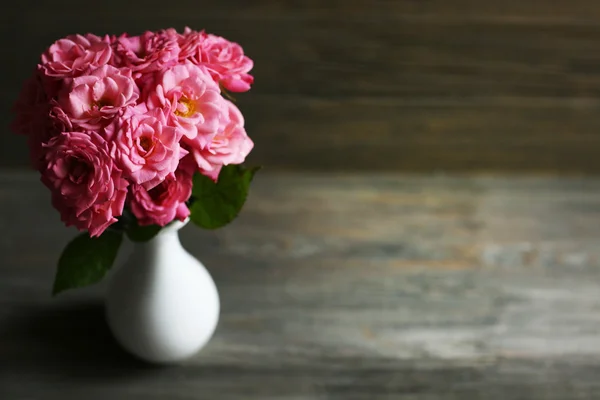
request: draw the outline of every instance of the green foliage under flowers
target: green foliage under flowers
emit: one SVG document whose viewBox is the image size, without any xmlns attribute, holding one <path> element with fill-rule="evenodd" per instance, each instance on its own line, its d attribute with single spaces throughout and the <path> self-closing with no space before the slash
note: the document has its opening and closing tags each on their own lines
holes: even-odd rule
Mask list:
<svg viewBox="0 0 600 400">
<path fill-rule="evenodd" d="M 96 238 L 92 238 L 86 233 L 80 234 L 67 245 L 60 258 L 53 288 L 54 295 L 69 289 L 83 287 L 99 282 L 111 268 L 117 256 L 124 234 L 133 242 L 145 242 L 150 240 L 158 234 L 162 227 L 156 225 L 144 226 L 139 226 L 135 218 L 131 213 L 126 211 L 120 220 Z M 235 219 L 241 210 L 246 200 L 252 179 L 260 167 L 247 169 L 239 165 L 229 165 L 222 168 L 216 183 L 209 178 L 197 173 L 193 179 L 192 195 L 188 203 L 191 212 L 190 219 L 198 226 L 207 229 L 215 229 L 226 225 Z"/>
<path fill-rule="evenodd" d="M 127 237 L 133 242 L 145 242 L 150 240 L 154 238 L 159 232 L 163 227 L 156 225 L 140 226 L 136 223 L 130 223 L 126 230 Z"/>
<path fill-rule="evenodd" d="M 248 169 L 238 165 L 229 165 L 222 168 L 216 183 L 208 177 L 197 173 L 193 179 L 193 186 L 191 203 L 190 207 L 191 213 L 191 220 L 197 225 L 202 228 L 209 229 L 216 229 L 228 224 L 236 218 L 245 203 L 251 182 L 255 173 L 261 168 L 259 167 Z"/>
<path fill-rule="evenodd" d="M 71 241 L 64 250 L 59 260 L 53 288 L 54 295 L 69 289 L 90 285 L 101 280 L 111 267 L 116 257 L 122 241 L 122 233 L 111 230 L 107 230 L 100 237 L 92 238 L 86 233 L 81 234 Z"/>
</svg>

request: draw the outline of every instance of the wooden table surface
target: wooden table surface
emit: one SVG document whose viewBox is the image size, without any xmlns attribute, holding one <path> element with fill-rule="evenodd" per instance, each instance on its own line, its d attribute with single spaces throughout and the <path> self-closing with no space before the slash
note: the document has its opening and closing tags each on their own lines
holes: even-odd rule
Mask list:
<svg viewBox="0 0 600 400">
<path fill-rule="evenodd" d="M 222 304 L 221 319 L 213 340 L 196 358 L 180 366 L 151 367 L 133 359 L 119 349 L 107 331 L 102 311 L 103 284 L 52 298 L 50 292 L 57 256 L 76 231 L 63 228 L 45 190 L 33 174 L 0 173 L 0 400 L 41 399 L 114 400 L 125 399 L 208 399 L 212 400 L 389 399 L 600 399 L 600 179 L 554 178 L 425 177 L 391 175 L 259 174 L 242 217 L 226 228 L 211 233 L 188 226 L 181 233 L 183 245 L 206 264 L 219 287 Z"/>
</svg>

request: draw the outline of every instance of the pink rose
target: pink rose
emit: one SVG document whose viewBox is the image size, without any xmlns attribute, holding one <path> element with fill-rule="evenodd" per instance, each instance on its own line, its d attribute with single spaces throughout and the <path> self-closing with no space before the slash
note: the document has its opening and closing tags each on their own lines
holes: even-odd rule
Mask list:
<svg viewBox="0 0 600 400">
<path fill-rule="evenodd" d="M 178 166 L 180 158 L 187 154 L 187 150 L 182 149 L 179 144 L 182 134 L 177 128 L 167 125 L 167 119 L 161 109 L 155 109 L 145 114 L 135 114 L 119 119 L 119 129 L 114 138 L 116 145 L 116 158 L 130 180 L 137 184 L 142 185 L 145 189 L 150 189 L 158 184 L 168 176 L 172 176 Z"/>
<path fill-rule="evenodd" d="M 202 65 L 202 44 L 208 35 L 203 31 L 196 31 L 192 30 L 188 27 L 186 27 L 183 34 L 178 34 L 177 37 L 180 50 L 179 55 L 179 62 L 182 63 L 188 60 L 197 65 Z"/>
<path fill-rule="evenodd" d="M 210 74 L 203 68 L 187 62 L 184 64 L 175 66 L 165 71 L 159 78 L 154 90 L 147 95 L 147 104 L 149 109 L 158 108 L 169 109 L 169 123 L 182 129 L 185 136 L 190 139 L 198 137 L 197 141 L 205 146 L 209 143 L 217 132 L 227 112 L 227 106 L 218 86 L 211 78 Z"/>
<path fill-rule="evenodd" d="M 72 126 L 69 119 L 60 107 L 56 106 L 55 101 L 53 100 L 48 104 L 49 112 L 46 108 L 46 114 L 40 117 L 39 121 L 46 124 L 28 136 L 29 155 L 31 164 L 35 169 L 40 170 L 45 167 L 45 163 L 44 159 L 46 151 L 45 147 L 49 140 L 63 132 L 67 132 L 72 130 Z"/>
<path fill-rule="evenodd" d="M 43 87 L 41 78 L 37 72 L 24 82 L 18 98 L 12 107 L 12 111 L 15 116 L 11 124 L 11 130 L 18 134 L 27 136 L 36 135 L 41 131 L 46 129 L 49 109 L 48 99 Z"/>
<path fill-rule="evenodd" d="M 58 104 L 55 100 L 49 102 L 50 110 L 49 115 L 52 128 L 58 132 L 68 132 L 73 130 L 73 126 L 70 118 L 65 112 Z"/>
<path fill-rule="evenodd" d="M 155 224 L 163 227 L 175 219 L 183 221 L 189 216 L 190 212 L 185 203 L 191 195 L 192 189 L 193 163 L 187 162 L 187 157 L 180 163 L 180 167 L 175 172 L 174 176 L 169 176 L 160 184 L 149 190 L 145 189 L 142 185 L 132 185 L 130 205 L 131 210 L 138 220 L 138 224 L 142 226 Z"/>
<path fill-rule="evenodd" d="M 94 132 L 64 132 L 50 140 L 45 146 L 45 167 L 42 172 L 42 182 L 52 191 L 52 204 L 60 212 L 62 221 L 68 226 L 74 226 L 81 231 L 88 230 L 91 237 L 100 235 L 108 226 L 117 221 L 116 217 L 122 214 L 127 193 L 128 182 L 122 177 L 122 173 L 114 164 L 110 154 L 109 144 L 101 136 Z"/>
<path fill-rule="evenodd" d="M 204 66 L 209 70 L 215 81 L 219 83 L 228 90 L 234 92 L 244 92 L 249 90 L 254 78 L 248 73 L 253 67 L 253 61 L 245 55 L 242 48 L 239 44 L 229 41 L 222 37 L 202 32 L 197 32 L 190 29 L 186 28 L 183 35 L 179 39 L 181 49 L 180 59 L 186 58 L 195 64 Z"/>
<path fill-rule="evenodd" d="M 139 95 L 139 91 L 128 69 L 120 70 L 109 65 L 105 65 L 88 75 L 77 77 L 73 79 L 71 84 L 59 96 L 58 103 L 70 119 L 73 126 L 79 127 L 85 130 L 98 130 L 106 126 L 121 111 L 126 107 L 135 105 Z"/>
<path fill-rule="evenodd" d="M 134 36 L 130 37 L 125 34 L 117 38 L 114 42 L 116 65 L 127 67 L 133 70 L 137 79 L 140 75 L 156 71 L 159 71 L 176 64 L 178 60 L 179 48 L 177 41 L 177 35 L 175 31 L 171 29 L 154 32 L 147 31 L 139 36 Z"/>
<path fill-rule="evenodd" d="M 36 169 L 41 168 L 41 159 L 43 155 L 43 144 L 58 133 L 54 126 L 52 118 L 51 108 L 39 74 L 37 70 L 24 84 L 17 100 L 11 109 L 14 114 L 14 118 L 11 124 L 11 130 L 18 134 L 27 136 L 27 141 L 31 165 Z"/>
<path fill-rule="evenodd" d="M 205 175 L 216 180 L 223 165 L 235 164 L 239 164 L 243 163 L 253 147 L 253 142 L 248 136 L 244 128 L 244 120 L 242 115 L 238 108 L 231 101 L 226 101 L 228 106 L 228 121 L 213 139 L 209 145 L 205 147 L 200 146 L 195 140 L 184 138 L 184 142 L 188 145 L 200 171 Z"/>
<path fill-rule="evenodd" d="M 70 35 L 55 42 L 49 48 L 41 57 L 41 68 L 46 76 L 57 78 L 73 77 L 86 74 L 108 63 L 112 56 L 112 51 L 108 37 L 101 38 L 92 34 L 88 34 L 84 36 L 80 35 Z"/>
</svg>

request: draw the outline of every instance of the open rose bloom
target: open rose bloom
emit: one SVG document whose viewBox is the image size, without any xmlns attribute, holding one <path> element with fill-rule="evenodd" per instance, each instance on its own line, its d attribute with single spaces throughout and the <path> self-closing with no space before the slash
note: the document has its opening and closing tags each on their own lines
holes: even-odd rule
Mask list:
<svg viewBox="0 0 600 400">
<path fill-rule="evenodd" d="M 194 174 L 199 173 L 216 181 L 223 165 L 242 164 L 254 145 L 246 132 L 242 114 L 223 91 L 246 92 L 254 81 L 249 73 L 253 66 L 252 60 L 245 55 L 241 46 L 221 37 L 187 28 L 181 33 L 170 29 L 133 36 L 125 34 L 119 36 L 71 35 L 56 41 L 41 55 L 39 65 L 25 85 L 13 108 L 14 116 L 12 130 L 27 137 L 32 165 L 41 173 L 41 179 L 51 192 L 53 205 L 59 212 L 64 223 L 97 237 L 126 214 L 140 225 L 165 225 L 175 220 L 184 220 L 191 214 L 187 204 L 192 192 Z"/>
</svg>

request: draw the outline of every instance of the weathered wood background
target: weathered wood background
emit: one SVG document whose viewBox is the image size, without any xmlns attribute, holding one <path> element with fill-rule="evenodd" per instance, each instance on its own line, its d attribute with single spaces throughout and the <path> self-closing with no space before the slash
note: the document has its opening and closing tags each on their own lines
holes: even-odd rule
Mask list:
<svg viewBox="0 0 600 400">
<path fill-rule="evenodd" d="M 0 267 L 0 400 L 162 400 L 166 399 L 265 400 L 589 400 L 600 399 L 600 247 L 600 179 L 556 179 L 424 178 L 389 175 L 259 174 L 243 214 L 232 225 L 212 233 L 189 226 L 181 231 L 183 246 L 204 262 L 218 285 L 222 302 L 221 319 L 213 340 L 198 356 L 181 366 L 155 369 L 127 357 L 112 340 L 103 318 L 102 302 L 105 283 L 52 298 L 50 292 L 56 258 L 75 231 L 64 229 L 48 200 L 48 193 L 33 174 L 0 174 L 0 209 L 12 211 L 0 214 Z"/>
<path fill-rule="evenodd" d="M 76 0 L 36 1 L 6 2 L 0 15 L 0 44 L 3 52 L 0 67 L 0 123 L 4 134 L 9 120 L 7 110 L 40 52 L 56 38 L 73 32 L 118 33 L 124 31 L 135 33 L 148 29 L 189 26 L 221 34 L 242 44 L 255 62 L 256 88 L 239 98 L 249 130 L 257 145 L 251 161 L 276 169 L 438 171 L 517 171 L 586 173 L 600 172 L 600 3 L 595 0 L 453 0 L 339 0 L 259 0 L 181 0 L 170 2 L 154 0 L 108 0 L 86 4 Z M 0 166 L 21 167 L 26 161 L 24 141 L 10 134 L 0 136 Z"/>
</svg>

